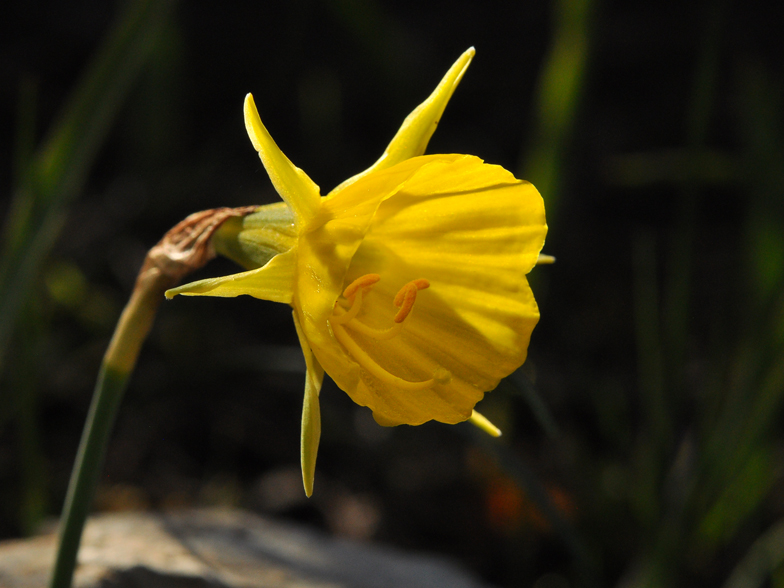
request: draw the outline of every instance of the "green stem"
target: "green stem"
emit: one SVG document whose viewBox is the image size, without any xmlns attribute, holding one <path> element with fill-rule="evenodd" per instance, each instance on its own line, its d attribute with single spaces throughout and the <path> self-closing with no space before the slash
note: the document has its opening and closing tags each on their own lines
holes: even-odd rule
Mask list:
<svg viewBox="0 0 784 588">
<path fill-rule="evenodd" d="M 56 562 L 50 584 L 51 588 L 70 588 L 83 528 L 94 494 L 109 435 L 128 379 L 129 374 L 115 371 L 104 364 L 101 369 L 80 445 L 65 504 Z"/>
<path fill-rule="evenodd" d="M 83 528 L 93 499 L 110 434 L 129 378 L 132 372 L 142 344 L 150 329 L 158 306 L 166 289 L 172 286 L 172 278 L 146 263 L 140 274 L 133 294 L 122 314 L 109 347 L 104 357 L 82 436 L 64 507 L 61 523 L 57 556 L 50 584 L 50 588 L 70 588 Z"/>
<path fill-rule="evenodd" d="M 50 588 L 70 588 L 83 528 L 93 499 L 109 438 L 126 385 L 135 365 L 142 345 L 152 326 L 158 306 L 164 298 L 164 291 L 173 287 L 187 274 L 201 267 L 215 255 L 211 242 L 214 232 L 229 218 L 247 215 L 256 210 L 255 206 L 234 209 L 214 209 L 193 214 L 171 229 L 156 246 L 149 251 L 138 275 L 133 293 L 121 316 L 103 360 L 91 405 L 83 432 L 62 515 L 58 547 Z"/>
</svg>

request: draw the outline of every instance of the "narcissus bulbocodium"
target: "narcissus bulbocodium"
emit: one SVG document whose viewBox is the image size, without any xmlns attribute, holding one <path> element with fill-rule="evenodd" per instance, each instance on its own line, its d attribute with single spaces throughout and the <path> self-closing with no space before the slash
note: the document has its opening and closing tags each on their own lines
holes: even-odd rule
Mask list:
<svg viewBox="0 0 784 588">
<path fill-rule="evenodd" d="M 247 132 L 283 202 L 263 206 L 241 219 L 229 219 L 212 238 L 217 251 L 247 267 L 250 271 L 191 283 L 168 291 L 167 298 L 178 294 L 232 297 L 244 294 L 290 305 L 307 367 L 302 425 L 302 469 L 306 494 L 311 495 L 320 430 L 319 394 L 325 371 L 357 404 L 369 407 L 379 425 L 418 425 L 431 420 L 452 424 L 470 420 L 491 433 L 501 433 L 473 408 L 479 400 L 525 361 L 531 333 L 540 316 L 526 276 L 538 261 L 547 230 L 543 200 L 534 186 L 499 166 L 487 164 L 475 156 L 458 154 L 422 155 L 450 98 L 476 52 L 471 47 L 452 66 L 430 97 L 409 115 L 380 158 L 373 165 L 321 197 L 319 187 L 282 153 L 260 120 L 252 95 L 246 95 L 244 110 Z"/>
</svg>

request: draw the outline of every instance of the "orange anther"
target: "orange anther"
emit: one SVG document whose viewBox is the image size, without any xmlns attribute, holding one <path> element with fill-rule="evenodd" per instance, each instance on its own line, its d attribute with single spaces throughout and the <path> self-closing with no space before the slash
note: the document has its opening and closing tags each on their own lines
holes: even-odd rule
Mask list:
<svg viewBox="0 0 784 588">
<path fill-rule="evenodd" d="M 351 299 L 359 289 L 371 286 L 378 282 L 381 277 L 377 274 L 367 274 L 358 278 L 345 288 L 343 295 L 346 299 Z"/>
<path fill-rule="evenodd" d="M 428 280 L 423 278 L 422 278 L 411 281 L 402 287 L 395 297 L 394 304 L 397 307 L 401 307 L 410 287 L 416 291 L 428 288 L 430 285 Z M 415 300 L 415 293 L 414 298 Z"/>
<path fill-rule="evenodd" d="M 418 289 L 412 282 L 403 287 L 396 297 L 395 301 L 396 303 L 399 297 L 403 296 L 399 304 L 395 304 L 401 308 L 394 317 L 394 322 L 399 323 L 403 322 L 410 312 L 415 302 Z"/>
</svg>

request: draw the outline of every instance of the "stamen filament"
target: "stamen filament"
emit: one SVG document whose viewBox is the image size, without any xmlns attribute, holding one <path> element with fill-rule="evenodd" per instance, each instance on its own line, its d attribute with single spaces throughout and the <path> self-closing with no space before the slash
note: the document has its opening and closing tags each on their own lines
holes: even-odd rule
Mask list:
<svg viewBox="0 0 784 588">
<path fill-rule="evenodd" d="M 352 301 L 350 309 L 341 313 L 343 314 L 334 314 L 338 311 L 342 311 L 340 307 L 336 306 L 330 319 L 330 321 L 338 324 L 345 324 L 352 320 L 357 316 L 362 304 L 363 290 L 359 289 L 356 293 L 354 300 Z"/>
<path fill-rule="evenodd" d="M 391 327 L 387 329 L 378 329 L 370 327 L 358 320 L 353 320 L 347 323 L 346 321 L 340 320 L 338 324 L 345 324 L 345 326 L 359 333 L 377 340 L 387 340 L 392 338 L 399 334 L 403 327 L 403 322 L 396 323 Z M 339 319 L 343 319 L 345 315 L 341 315 Z"/>
<path fill-rule="evenodd" d="M 435 380 L 431 379 L 419 382 L 411 382 L 395 376 L 379 365 L 353 340 L 342 325 L 338 324 L 333 324 L 333 333 L 338 340 L 358 363 L 373 376 L 390 385 L 408 391 L 418 391 L 427 389 L 431 387 L 435 384 Z"/>
</svg>

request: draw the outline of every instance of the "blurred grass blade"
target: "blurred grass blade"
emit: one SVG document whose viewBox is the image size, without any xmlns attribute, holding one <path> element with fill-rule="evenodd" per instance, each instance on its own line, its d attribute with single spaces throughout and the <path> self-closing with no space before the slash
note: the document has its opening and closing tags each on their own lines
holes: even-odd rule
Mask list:
<svg viewBox="0 0 784 588">
<path fill-rule="evenodd" d="M 780 83 L 779 76 L 759 61 L 751 61 L 738 67 L 737 80 L 741 136 L 746 151 L 744 180 L 751 197 L 748 217 L 745 229 L 751 280 L 762 314 L 752 317 L 754 327 L 767 324 L 772 314 L 777 313 L 782 306 L 781 296 L 784 291 L 784 231 L 780 221 L 784 213 L 784 201 L 781 197 L 781 188 L 784 184 L 784 169 L 781 164 L 784 153 L 784 91 Z"/>
<path fill-rule="evenodd" d="M 632 249 L 633 269 L 633 293 L 634 327 L 636 338 L 638 385 L 641 403 L 642 429 L 636 453 L 636 481 L 633 501 L 637 516 L 648 524 L 653 524 L 661 515 L 661 479 L 667 463 L 671 459 L 674 443 L 674 435 L 666 388 L 659 320 L 659 289 L 657 275 L 656 240 L 652 232 L 640 231 L 634 236 Z"/>
<path fill-rule="evenodd" d="M 16 390 L 15 398 L 19 453 L 21 502 L 16 513 L 23 533 L 31 536 L 37 531 L 46 514 L 47 492 L 46 458 L 43 451 L 39 421 L 39 401 L 38 382 L 41 376 L 41 362 L 43 353 L 42 336 L 47 320 L 44 316 L 38 299 L 28 299 L 22 310 L 25 327 L 19 334 L 19 345 L 15 349 L 13 369 L 9 379 Z"/>
<path fill-rule="evenodd" d="M 550 439 L 556 439 L 561 436 L 557 422 L 550 409 L 529 378 L 519 368 L 506 379 L 513 391 L 518 394 L 525 400 L 536 420 Z"/>
<path fill-rule="evenodd" d="M 633 244 L 634 282 L 634 317 L 637 345 L 639 381 L 639 387 L 646 411 L 647 425 L 658 449 L 662 454 L 662 458 L 670 453 L 674 442 L 674 434 L 666 394 L 661 338 L 659 326 L 659 311 L 656 248 L 655 236 L 650 232 L 640 232 L 635 237 Z"/>
<path fill-rule="evenodd" d="M 535 130 L 520 165 L 520 177 L 532 182 L 543 196 L 547 205 L 548 221 L 552 226 L 557 214 L 565 149 L 571 137 L 584 84 L 590 47 L 590 30 L 593 8 L 592 0 L 557 0 L 553 3 L 554 11 L 554 36 L 539 79 L 536 103 Z"/>
<path fill-rule="evenodd" d="M 766 580 L 784 563 L 784 520 L 781 520 L 754 542 L 746 555 L 736 567 L 725 584 L 723 588 L 756 588 L 764 585 Z"/>
<path fill-rule="evenodd" d="M 34 146 L 35 126 L 35 106 L 37 102 L 37 88 L 31 77 L 26 77 L 20 83 L 18 100 L 15 139 L 13 155 L 13 181 L 16 186 L 21 186 L 27 176 L 26 172 L 31 160 Z M 0 402 L 0 431 L 3 430 L 8 420 L 14 417 L 18 406 L 4 405 Z M 0 257 L 0 269 L 4 260 Z M 0 369 L 2 365 L 1 354 L 0 355 Z M 12 373 L 11 378 L 16 375 Z"/>
<path fill-rule="evenodd" d="M 663 301 L 663 338 L 668 351 L 669 371 L 674 377 L 670 383 L 672 396 L 675 400 L 681 396 L 688 335 L 693 244 L 695 237 L 700 190 L 694 181 L 685 181 L 680 187 L 678 196 L 674 235 L 672 241 Z M 710 120 L 713 114 L 718 80 L 720 53 L 723 29 L 727 19 L 729 0 L 705 3 L 705 28 L 699 48 L 689 109 L 686 116 L 686 148 L 695 160 L 704 149 Z M 676 411 L 680 407 L 676 403 L 673 407 Z"/>
<path fill-rule="evenodd" d="M 139 0 L 129 4 L 109 33 L 43 145 L 33 156 L 25 170 L 21 170 L 4 231 L 0 264 L 0 370 L 22 303 L 26 300 L 43 261 L 57 239 L 67 207 L 82 188 L 98 151 L 114 120 L 124 99 L 146 60 L 152 55 L 154 47 L 176 0 Z"/>
<path fill-rule="evenodd" d="M 626 188 L 641 188 L 663 183 L 672 184 L 681 184 L 692 183 L 699 186 L 726 186 L 734 184 L 740 185 L 745 178 L 741 173 L 740 163 L 734 154 L 706 147 L 698 150 L 684 148 L 666 149 L 647 152 L 633 153 L 611 156 L 606 161 L 604 175 L 608 184 Z"/>
<path fill-rule="evenodd" d="M 740 527 L 758 508 L 770 491 L 773 481 L 773 461 L 771 448 L 758 445 L 751 454 L 745 455 L 744 461 L 738 465 L 732 477 L 723 484 L 723 489 L 701 521 L 697 531 L 701 545 L 713 548 L 726 546 L 736 535 Z"/>
<path fill-rule="evenodd" d="M 36 108 L 38 100 L 38 87 L 35 81 L 30 77 L 24 77 L 21 81 L 19 88 L 19 94 L 14 152 L 14 186 L 21 187 L 27 176 L 26 170 L 28 169 L 34 153 Z"/>
</svg>

